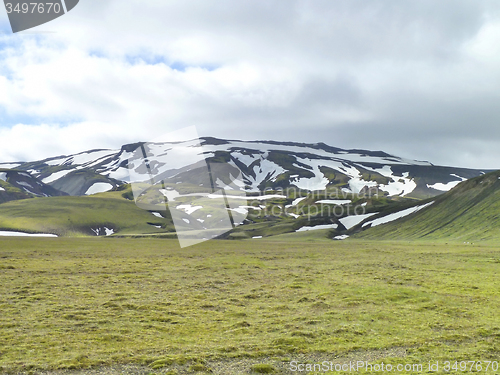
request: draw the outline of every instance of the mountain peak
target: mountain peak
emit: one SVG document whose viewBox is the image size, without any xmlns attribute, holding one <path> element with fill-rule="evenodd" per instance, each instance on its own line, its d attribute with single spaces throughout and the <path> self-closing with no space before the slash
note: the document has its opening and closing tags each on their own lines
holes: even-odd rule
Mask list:
<svg viewBox="0 0 500 375">
<path fill-rule="evenodd" d="M 346 149 L 330 146 L 322 142 L 313 143 L 284 142 L 271 140 L 257 141 L 226 140 L 213 137 L 201 137 L 201 144 L 203 148 L 195 159 L 199 161 L 205 159 L 211 163 L 225 162 L 240 170 L 246 191 L 255 192 L 271 189 L 295 188 L 301 190 L 315 190 L 336 189 L 356 194 L 367 189 L 376 189 L 388 197 L 403 196 L 420 198 L 434 196 L 448 190 L 462 180 L 478 176 L 482 171 L 469 169 L 435 166 L 427 162 L 404 159 L 381 151 L 373 151 L 358 149 Z M 42 182 L 71 195 L 83 195 L 104 189 L 111 189 L 126 182 L 131 182 L 128 169 L 128 158 L 140 146 L 147 148 L 148 157 L 154 164 L 157 172 L 165 176 L 175 176 L 176 183 L 194 183 L 198 178 L 195 174 L 201 172 L 195 167 L 190 165 L 193 161 L 183 161 L 177 156 L 174 161 L 170 155 L 172 143 L 154 142 L 156 143 L 137 142 L 121 146 L 120 150 L 108 150 L 96 149 L 72 155 L 57 156 L 34 162 L 15 163 L 18 169 L 28 171 Z M 192 143 L 186 142 L 186 146 L 192 151 Z M 143 175 L 142 179 L 147 180 L 152 176 Z M 176 143 L 176 147 L 182 147 L 183 143 Z M 142 178 L 139 173 L 133 178 Z"/>
</svg>

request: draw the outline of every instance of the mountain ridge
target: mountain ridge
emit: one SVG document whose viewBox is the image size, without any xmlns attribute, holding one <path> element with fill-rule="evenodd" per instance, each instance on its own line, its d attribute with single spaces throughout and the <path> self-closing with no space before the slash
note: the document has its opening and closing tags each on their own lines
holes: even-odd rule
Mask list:
<svg viewBox="0 0 500 375">
<path fill-rule="evenodd" d="M 209 162 L 225 161 L 241 170 L 246 192 L 256 192 L 281 188 L 293 188 L 312 191 L 334 187 L 358 194 L 365 186 L 383 195 L 394 197 L 403 196 L 421 199 L 439 195 L 464 180 L 478 176 L 489 171 L 485 170 L 439 166 L 426 161 L 420 161 L 401 158 L 384 152 L 358 149 L 343 149 L 320 142 L 314 144 L 293 142 L 228 140 L 211 137 L 202 137 L 199 155 Z M 28 173 L 43 183 L 69 195 L 79 196 L 110 190 L 130 181 L 127 165 L 131 153 L 140 146 L 147 147 L 156 166 L 172 173 L 178 171 L 168 167 L 165 157 L 169 147 L 175 143 L 161 142 L 153 143 L 137 142 L 124 145 L 119 149 L 95 149 L 75 154 L 55 156 L 36 161 L 11 163 L 9 165 Z M 177 182 L 190 181 L 194 179 L 189 170 L 189 165 L 184 165 L 179 170 L 184 170 L 177 177 Z M 190 142 L 184 142 L 188 148 Z M 0 164 L 0 168 L 8 163 Z"/>
</svg>

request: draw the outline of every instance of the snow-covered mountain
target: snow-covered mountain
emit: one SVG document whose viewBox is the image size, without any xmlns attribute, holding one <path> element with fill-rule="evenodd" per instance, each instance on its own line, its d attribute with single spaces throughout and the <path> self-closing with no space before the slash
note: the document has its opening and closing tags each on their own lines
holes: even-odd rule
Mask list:
<svg viewBox="0 0 500 375">
<path fill-rule="evenodd" d="M 420 198 L 434 196 L 449 190 L 463 180 L 478 176 L 488 171 L 459 168 L 436 166 L 428 162 L 404 159 L 383 152 L 352 149 L 346 150 L 329 146 L 323 143 L 309 144 L 287 142 L 226 140 L 206 137 L 196 141 L 189 141 L 178 143 L 143 143 L 129 144 L 115 150 L 94 150 L 72 155 L 58 156 L 38 161 L 0 164 L 0 168 L 14 168 L 28 173 L 42 183 L 70 195 L 86 195 L 109 190 L 124 183 L 149 179 L 152 171 L 157 175 L 164 176 L 178 183 L 201 184 L 203 178 L 198 171 L 199 162 L 205 159 L 210 163 L 224 162 L 240 169 L 245 191 L 256 192 L 268 189 L 284 189 L 292 187 L 307 190 L 322 190 L 332 186 L 348 193 L 358 193 L 368 190 L 376 191 L 380 195 L 414 197 Z M 151 167 L 148 171 L 135 171 L 131 181 L 128 166 L 129 160 L 140 146 L 145 154 Z M 171 158 L 172 146 L 183 146 L 191 152 L 189 158 Z"/>
<path fill-rule="evenodd" d="M 42 182 L 28 172 L 13 169 L 3 168 L 0 164 L 0 204 L 7 201 L 37 197 L 42 197 L 68 195 L 65 193 L 58 190 L 53 187 Z"/>
</svg>

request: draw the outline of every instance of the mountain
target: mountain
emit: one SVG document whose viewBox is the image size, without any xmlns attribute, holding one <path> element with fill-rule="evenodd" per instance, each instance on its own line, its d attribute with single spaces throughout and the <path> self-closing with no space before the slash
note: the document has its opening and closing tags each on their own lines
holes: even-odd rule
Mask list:
<svg viewBox="0 0 500 375">
<path fill-rule="evenodd" d="M 222 222 L 227 209 L 233 229 L 223 234 L 221 238 L 242 239 L 284 235 L 297 237 L 313 230 L 318 235 L 342 240 L 352 235 L 367 238 L 441 238 L 449 231 L 460 229 L 461 237 L 475 237 L 470 226 L 473 222 L 480 229 L 479 217 L 495 222 L 494 211 L 476 211 L 484 202 L 468 196 L 475 191 L 463 192 L 464 186 L 476 186 L 475 181 L 490 181 L 492 174 L 481 170 L 436 166 L 428 162 L 403 159 L 380 151 L 335 148 L 321 143 L 316 144 L 264 141 L 247 142 L 203 137 L 201 141 L 141 143 L 125 145 L 115 150 L 93 150 L 73 155 L 57 156 L 38 161 L 0 164 L 0 231 L 16 231 L 32 233 L 48 233 L 64 236 L 97 235 L 136 235 L 173 236 L 178 228 L 187 224 L 187 230 L 202 236 Z M 215 184 L 227 193 L 215 196 Z M 213 208 L 221 206 L 223 213 L 214 214 Z M 453 218 L 451 226 L 443 226 L 449 218 Z M 475 213 L 465 221 L 466 214 Z M 488 204 L 494 207 L 494 202 L 488 200 Z"/>
<path fill-rule="evenodd" d="M 335 187 L 344 192 L 357 194 L 364 191 L 392 197 L 422 198 L 433 197 L 449 190 L 460 182 L 480 175 L 488 171 L 470 169 L 436 166 L 428 162 L 409 160 L 378 151 L 351 149 L 346 150 L 329 146 L 323 143 L 312 144 L 266 141 L 253 141 L 247 142 L 206 137 L 201 139 L 201 145 L 193 146 L 192 141 L 183 142 L 187 149 L 197 147 L 199 159 L 183 162 L 178 160 L 172 166 L 167 154 L 175 143 L 140 143 L 125 145 L 118 150 L 93 150 L 72 155 L 58 156 L 38 161 L 12 164 L 18 170 L 22 170 L 57 190 L 73 196 L 81 196 L 110 190 L 130 180 L 128 166 L 129 159 L 138 147 L 143 147 L 156 171 L 180 183 L 202 184 L 200 173 L 196 163 L 206 158 L 209 163 L 225 162 L 239 169 L 246 192 L 294 188 L 311 191 Z M 150 179 L 147 171 L 135 173 L 135 181 Z"/>
<path fill-rule="evenodd" d="M 0 203 L 15 200 L 37 197 L 62 196 L 67 194 L 51 186 L 44 183 L 25 171 L 13 169 L 0 168 Z"/>
<path fill-rule="evenodd" d="M 366 229 L 354 237 L 368 239 L 411 240 L 415 239 L 452 240 L 468 242 L 485 241 L 500 241 L 500 171 L 495 171 L 463 182 L 448 192 L 428 201 L 422 209 L 396 220 L 383 225 L 374 225 L 375 216 L 366 220 L 355 229 Z"/>
</svg>

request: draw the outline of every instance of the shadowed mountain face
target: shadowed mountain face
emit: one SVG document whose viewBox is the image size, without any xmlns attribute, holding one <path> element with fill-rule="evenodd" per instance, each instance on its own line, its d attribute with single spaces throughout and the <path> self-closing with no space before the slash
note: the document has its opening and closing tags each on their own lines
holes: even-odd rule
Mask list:
<svg viewBox="0 0 500 375">
<path fill-rule="evenodd" d="M 376 191 L 379 195 L 421 198 L 433 197 L 449 190 L 463 180 L 479 176 L 487 171 L 459 168 L 435 166 L 428 162 L 409 160 L 390 155 L 380 151 L 355 150 L 344 150 L 321 143 L 315 144 L 307 144 L 286 142 L 258 141 L 247 142 L 212 138 L 202 138 L 198 154 L 200 160 L 207 159 L 210 163 L 225 162 L 241 170 L 244 186 L 240 187 L 248 192 L 256 192 L 268 189 L 285 189 L 290 188 L 313 191 L 334 187 L 347 193 L 359 193 L 367 190 Z M 126 182 L 134 182 L 129 180 L 128 160 L 135 149 L 140 146 L 146 147 L 155 174 L 164 174 L 177 183 L 195 184 L 202 177 L 198 176 L 193 161 L 176 160 L 176 165 L 171 165 L 167 156 L 172 143 L 137 143 L 123 146 L 120 150 L 95 150 L 67 156 L 57 156 L 34 162 L 15 163 L 15 168 L 25 171 L 42 183 L 48 185 L 61 192 L 75 196 L 92 194 L 109 190 Z M 148 172 L 144 171 L 143 180 L 149 180 Z M 140 171 L 136 171 L 135 178 L 141 175 Z M 187 141 L 185 147 L 190 147 Z"/>
<path fill-rule="evenodd" d="M 357 237 L 369 239 L 386 239 L 397 240 L 424 239 L 474 242 L 479 241 L 494 241 L 500 239 L 500 171 L 495 171 L 463 182 L 448 192 L 436 198 L 433 203 L 413 214 L 387 224 L 374 227 L 357 234 Z"/>
<path fill-rule="evenodd" d="M 42 182 L 38 179 L 27 172 L 13 169 L 4 169 L 0 168 L 0 203 L 7 202 L 7 201 L 37 197 L 46 197 L 67 195 L 67 194 L 53 187 Z"/>
</svg>

